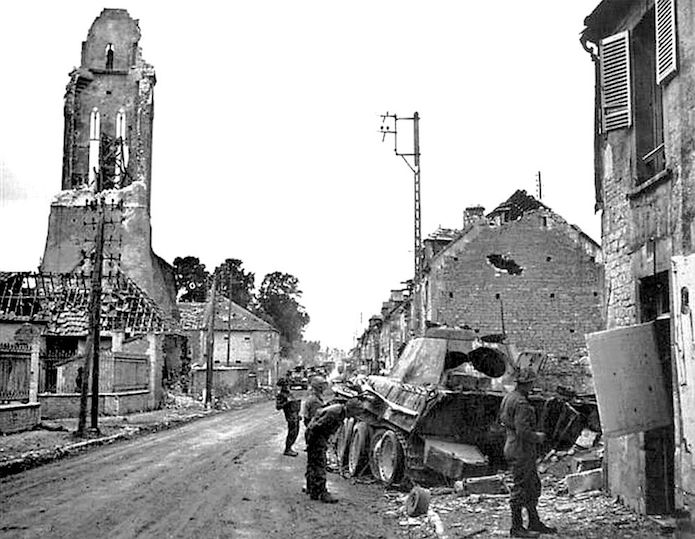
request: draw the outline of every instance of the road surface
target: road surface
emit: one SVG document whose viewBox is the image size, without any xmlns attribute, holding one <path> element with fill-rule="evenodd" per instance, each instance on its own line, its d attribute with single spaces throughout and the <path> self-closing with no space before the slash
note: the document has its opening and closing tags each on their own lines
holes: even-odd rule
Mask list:
<svg viewBox="0 0 695 539">
<path fill-rule="evenodd" d="M 257 538 L 389 538 L 398 536 L 398 522 L 383 515 L 384 503 L 383 489 L 376 485 L 354 484 L 334 474 L 328 474 L 329 488 L 341 501 L 336 506 L 312 501 L 302 491 L 306 459 L 302 430 L 297 445 L 301 455 L 292 459 L 281 454 L 285 433 L 283 414 L 275 411 L 272 402 L 263 402 L 246 409 L 213 416 L 181 427 L 104 447 L 0 480 L 0 537 L 130 538 L 134 537 Z"/>
</svg>

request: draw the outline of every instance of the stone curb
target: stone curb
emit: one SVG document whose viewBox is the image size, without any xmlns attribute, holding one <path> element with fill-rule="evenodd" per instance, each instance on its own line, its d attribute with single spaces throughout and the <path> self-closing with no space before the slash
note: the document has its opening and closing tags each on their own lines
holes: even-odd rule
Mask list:
<svg viewBox="0 0 695 539">
<path fill-rule="evenodd" d="M 8 461 L 0 463 L 0 478 L 16 474 L 87 450 L 91 448 L 109 444 L 122 440 L 182 426 L 193 421 L 228 411 L 213 410 L 182 417 L 169 419 L 162 422 L 138 426 L 133 429 L 107 436 L 78 442 L 53 449 L 48 449 L 35 453 L 30 453 Z"/>
</svg>

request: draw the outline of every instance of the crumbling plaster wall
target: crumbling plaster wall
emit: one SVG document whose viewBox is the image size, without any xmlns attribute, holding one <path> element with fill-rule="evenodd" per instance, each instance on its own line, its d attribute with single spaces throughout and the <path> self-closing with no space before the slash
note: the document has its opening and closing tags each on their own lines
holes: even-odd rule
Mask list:
<svg viewBox="0 0 695 539">
<path fill-rule="evenodd" d="M 504 328 L 511 342 L 521 349 L 538 349 L 558 357 L 574 357 L 585 349 L 584 334 L 604 327 L 601 312 L 602 269 L 597 260 L 601 256 L 596 244 L 591 257 L 587 252 L 587 245 L 564 220 L 545 210 L 524 213 L 520 219 L 498 225 L 479 222 L 432 261 L 427 281 L 428 302 L 432 322 L 449 325 L 466 326 L 481 334 L 502 333 L 502 306 L 504 311 Z M 520 274 L 511 274 L 495 267 L 487 257 L 493 254 L 507 256 L 523 269 Z"/>
<path fill-rule="evenodd" d="M 143 182 L 136 182 L 125 188 L 105 191 L 100 195 L 104 197 L 103 213 L 106 221 L 104 232 L 104 271 L 108 272 L 118 264 L 123 272 L 137 283 L 169 315 L 177 317 L 173 279 L 173 268 L 154 254 L 151 248 L 151 227 L 147 207 L 148 192 Z M 72 272 L 89 269 L 89 258 L 94 253 L 98 221 L 102 212 L 97 202 L 97 195 L 88 189 L 62 191 L 56 196 L 51 206 L 46 246 L 40 268 L 43 272 Z"/>
</svg>

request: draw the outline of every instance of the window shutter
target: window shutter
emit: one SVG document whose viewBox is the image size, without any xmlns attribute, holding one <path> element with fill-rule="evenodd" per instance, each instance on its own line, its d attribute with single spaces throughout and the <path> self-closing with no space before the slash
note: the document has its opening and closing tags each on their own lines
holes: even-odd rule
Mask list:
<svg viewBox="0 0 695 539">
<path fill-rule="evenodd" d="M 600 76 L 602 108 L 603 132 L 628 127 L 632 124 L 631 95 L 629 37 L 629 33 L 624 31 L 602 40 L 600 46 Z"/>
<path fill-rule="evenodd" d="M 668 76 L 677 71 L 677 58 L 676 49 L 677 45 L 676 36 L 675 5 L 675 0 L 657 0 L 655 13 L 656 21 L 656 80 L 658 84 L 665 80 Z"/>
</svg>

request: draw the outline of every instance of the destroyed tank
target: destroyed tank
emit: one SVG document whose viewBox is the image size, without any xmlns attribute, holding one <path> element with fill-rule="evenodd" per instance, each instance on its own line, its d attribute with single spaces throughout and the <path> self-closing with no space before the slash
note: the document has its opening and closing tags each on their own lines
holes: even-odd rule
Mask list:
<svg viewBox="0 0 695 539">
<path fill-rule="evenodd" d="M 375 478 L 386 484 L 409 481 L 415 483 L 449 483 L 464 478 L 491 474 L 505 465 L 502 455 L 505 433 L 498 419 L 500 405 L 505 393 L 513 387 L 512 375 L 515 369 L 529 367 L 539 374 L 546 357 L 542 352 L 527 351 L 519 353 L 499 335 L 481 336 L 467 329 L 429 328 L 423 337 L 411 339 L 389 375 L 358 376 L 347 383 L 333 386 L 335 395 L 346 397 L 359 396 L 366 410 L 359 418 L 345 420 L 335 440 L 335 451 L 339 462 L 352 477 L 370 471 Z M 591 413 L 592 403 L 573 402 L 571 397 L 533 392 L 530 399 L 536 410 L 540 429 L 547 433 L 545 450 L 570 448 L 587 422 L 587 414 Z"/>
</svg>

